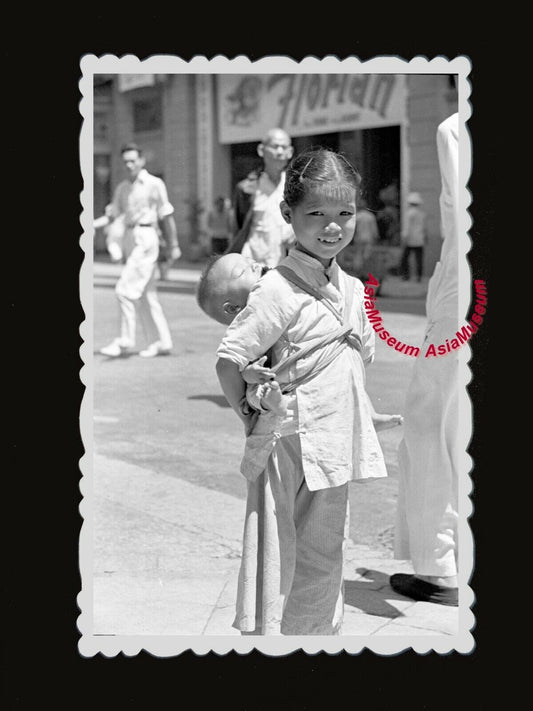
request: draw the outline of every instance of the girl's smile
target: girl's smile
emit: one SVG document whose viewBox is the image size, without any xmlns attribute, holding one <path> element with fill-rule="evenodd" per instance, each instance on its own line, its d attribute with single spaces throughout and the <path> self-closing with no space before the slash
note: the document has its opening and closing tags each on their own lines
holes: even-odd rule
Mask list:
<svg viewBox="0 0 533 711">
<path fill-rule="evenodd" d="M 281 205 L 281 210 L 286 220 L 292 224 L 296 238 L 297 245 L 319 260 L 324 266 L 328 266 L 332 258 L 338 254 L 353 238 L 356 222 L 356 205 L 354 188 L 353 197 L 339 198 L 314 194 L 305 198 L 297 205 L 291 208 L 283 201 Z"/>
</svg>

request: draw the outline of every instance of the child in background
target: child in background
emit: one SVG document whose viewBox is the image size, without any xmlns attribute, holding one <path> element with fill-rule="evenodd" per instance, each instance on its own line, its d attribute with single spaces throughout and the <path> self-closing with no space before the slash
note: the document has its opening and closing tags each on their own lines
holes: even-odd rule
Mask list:
<svg viewBox="0 0 533 711">
<path fill-rule="evenodd" d="M 349 327 L 351 338 L 332 343 L 312 356 L 316 366 L 333 356 L 311 381 L 303 382 L 287 396 L 287 414 L 281 418 L 272 418 L 270 413 L 260 413 L 252 435 L 247 436 L 243 473 L 248 480 L 247 509 L 234 625 L 242 634 L 331 635 L 340 633 L 343 615 L 343 556 L 347 521 L 349 480 L 388 475 L 365 389 L 365 366 L 374 359 L 374 332 L 364 310 L 364 284 L 339 269 L 335 257 L 353 238 L 356 221 L 356 199 L 361 176 L 344 157 L 326 149 L 303 152 L 288 166 L 281 210 L 284 220 L 292 226 L 297 241 L 282 264 L 331 302 Z M 325 304 L 284 277 L 278 268 L 269 270 L 250 290 L 246 306 L 233 318 L 217 351 L 217 374 L 228 402 L 246 426 L 251 417 L 240 409 L 246 388 L 241 371 L 270 350 L 273 368 L 283 358 L 339 327 L 339 321 Z M 310 364 L 296 360 L 289 370 L 288 382 L 296 381 Z"/>
</svg>

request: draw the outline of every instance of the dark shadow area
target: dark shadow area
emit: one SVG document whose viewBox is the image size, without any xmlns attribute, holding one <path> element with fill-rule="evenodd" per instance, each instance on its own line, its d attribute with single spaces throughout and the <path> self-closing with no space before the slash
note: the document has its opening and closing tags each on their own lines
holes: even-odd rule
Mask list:
<svg viewBox="0 0 533 711">
<path fill-rule="evenodd" d="M 411 600 L 396 593 L 389 584 L 389 575 L 382 572 L 363 568 L 357 568 L 356 572 L 363 577 L 359 580 L 345 580 L 345 603 L 354 607 L 369 615 L 392 618 L 404 617 L 402 612 L 389 603 L 390 600 Z"/>
<path fill-rule="evenodd" d="M 206 400 L 212 402 L 220 407 L 229 408 L 230 406 L 225 397 L 221 395 L 197 395 L 195 396 L 191 396 L 186 399 L 191 400 Z"/>
</svg>

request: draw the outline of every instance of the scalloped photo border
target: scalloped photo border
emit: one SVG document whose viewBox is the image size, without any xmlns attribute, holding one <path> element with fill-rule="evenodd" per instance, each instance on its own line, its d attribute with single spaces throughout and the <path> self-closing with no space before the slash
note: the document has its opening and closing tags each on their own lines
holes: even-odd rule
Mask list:
<svg viewBox="0 0 533 711">
<path fill-rule="evenodd" d="M 419 654 L 471 653 L 476 645 L 472 633 L 476 620 L 471 609 L 476 597 L 469 584 L 473 571 L 474 541 L 468 520 L 474 510 L 471 499 L 473 462 L 467 451 L 472 434 L 472 405 L 465 386 L 472 380 L 470 344 L 466 344 L 458 351 L 460 392 L 459 425 L 461 460 L 459 464 L 459 532 L 460 544 L 458 630 L 457 635 L 390 636 L 264 636 L 98 636 L 93 633 L 93 594 L 92 590 L 93 530 L 92 518 L 93 406 L 93 237 L 93 75 L 104 73 L 217 74 L 320 73 L 456 74 L 458 78 L 460 215 L 459 220 L 459 313 L 466 313 L 471 301 L 472 274 L 467 255 L 471 247 L 469 233 L 472 223 L 468 208 L 471 203 L 471 194 L 467 187 L 472 168 L 472 147 L 467 122 L 472 113 L 469 75 L 473 67 L 468 57 L 460 56 L 450 59 L 440 56 L 430 59 L 421 55 L 408 60 L 395 56 L 379 56 L 362 62 L 354 55 L 343 59 L 329 55 L 322 58 L 310 56 L 298 61 L 285 56 L 267 56 L 253 62 L 243 55 L 233 58 L 196 56 L 188 62 L 172 55 L 155 55 L 142 60 L 131 54 L 122 56 L 85 54 L 80 61 L 81 78 L 79 82 L 81 125 L 79 148 L 83 188 L 80 197 L 82 209 L 80 219 L 82 230 L 80 245 L 85 254 L 79 277 L 80 297 L 85 317 L 79 328 L 84 342 L 79 350 L 83 365 L 80 371 L 80 378 L 85 388 L 80 408 L 80 429 L 85 452 L 79 463 L 81 473 L 80 486 L 82 497 L 79 508 L 82 520 L 79 542 L 79 565 L 82 584 L 77 600 L 80 611 L 77 623 L 80 634 L 77 651 L 85 658 L 100 654 L 109 657 L 138 655 L 142 650 L 159 657 L 175 656 L 189 650 L 200 656 L 210 653 L 225 655 L 232 651 L 245 656 L 255 649 L 268 656 L 284 656 L 301 649 L 308 655 L 348 653 L 356 655 L 367 649 L 379 655 L 395 655 L 410 649 Z"/>
</svg>

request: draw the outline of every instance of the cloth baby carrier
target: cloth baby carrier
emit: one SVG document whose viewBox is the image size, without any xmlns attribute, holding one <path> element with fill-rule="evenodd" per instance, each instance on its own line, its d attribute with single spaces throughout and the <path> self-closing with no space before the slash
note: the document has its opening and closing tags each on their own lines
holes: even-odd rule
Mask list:
<svg viewBox="0 0 533 711">
<path fill-rule="evenodd" d="M 290 393 L 301 384 L 309 381 L 315 377 L 334 360 L 345 347 L 349 346 L 355 348 L 360 354 L 362 351 L 362 343 L 360 337 L 352 332 L 352 326 L 347 322 L 346 315 L 350 313 L 354 294 L 353 280 L 349 280 L 349 288 L 346 298 L 346 305 L 344 318 L 330 301 L 317 289 L 310 285 L 302 279 L 291 269 L 284 265 L 277 265 L 276 269 L 286 279 L 304 291 L 312 295 L 334 314 L 339 323 L 338 327 L 317 341 L 305 345 L 281 360 L 271 368 L 280 384 L 282 393 Z M 326 357 L 320 358 L 316 364 L 298 377 L 291 381 L 286 380 L 290 367 L 297 361 L 325 348 L 328 344 L 336 344 L 335 348 L 329 349 Z M 252 414 L 251 428 L 249 434 L 252 433 L 260 413 L 256 409 Z M 270 361 L 270 353 L 267 353 L 267 361 Z"/>
</svg>

